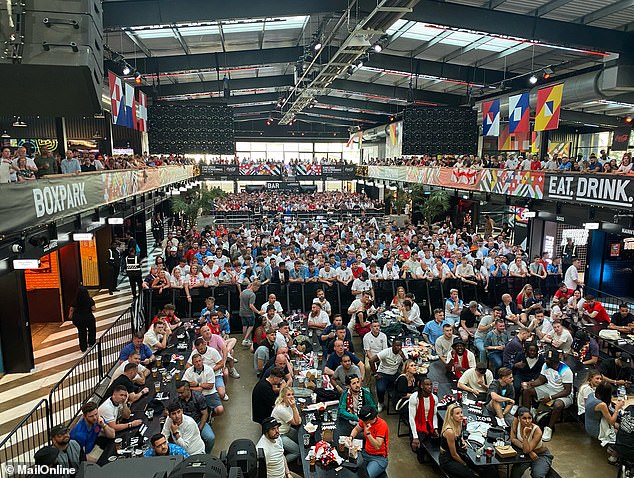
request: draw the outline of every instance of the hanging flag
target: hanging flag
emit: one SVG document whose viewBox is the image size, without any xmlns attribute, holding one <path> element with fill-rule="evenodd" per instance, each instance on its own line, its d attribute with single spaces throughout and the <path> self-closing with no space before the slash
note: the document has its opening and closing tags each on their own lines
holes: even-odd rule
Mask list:
<svg viewBox="0 0 634 478">
<path fill-rule="evenodd" d="M 498 139 L 498 151 L 507 151 L 511 150 L 511 136 L 509 133 L 509 129 L 508 124 L 503 126 Z"/>
<path fill-rule="evenodd" d="M 139 91 L 137 123 L 137 129 L 142 132 L 148 132 L 147 117 L 147 96 L 141 91 Z"/>
<path fill-rule="evenodd" d="M 398 135 L 397 137 L 397 123 L 391 123 L 389 126 L 389 131 L 392 142 L 392 146 L 397 144 Z"/>
<path fill-rule="evenodd" d="M 483 118 L 483 136 L 499 136 L 500 132 L 500 100 L 498 99 L 482 102 Z"/>
<path fill-rule="evenodd" d="M 108 70 L 109 87 L 111 103 L 112 123 L 121 125 L 125 115 L 124 108 L 124 94 L 122 86 L 122 80 L 112 72 Z"/>
<path fill-rule="evenodd" d="M 134 87 L 126 82 L 125 85 L 125 119 L 124 126 L 127 126 L 129 128 L 136 129 L 136 104 Z"/>
<path fill-rule="evenodd" d="M 531 153 L 534 154 L 538 154 L 539 152 L 541 140 L 541 135 L 539 132 L 533 131 L 531 134 Z"/>
<path fill-rule="evenodd" d="M 530 128 L 529 118 L 530 114 L 529 97 L 530 99 L 529 93 L 525 92 L 518 95 L 509 96 L 509 129 L 510 133 L 529 132 Z"/>
<path fill-rule="evenodd" d="M 538 90 L 537 103 L 535 119 L 535 131 L 553 130 L 558 128 L 563 90 L 563 83 L 551 86 L 545 87 Z"/>
</svg>

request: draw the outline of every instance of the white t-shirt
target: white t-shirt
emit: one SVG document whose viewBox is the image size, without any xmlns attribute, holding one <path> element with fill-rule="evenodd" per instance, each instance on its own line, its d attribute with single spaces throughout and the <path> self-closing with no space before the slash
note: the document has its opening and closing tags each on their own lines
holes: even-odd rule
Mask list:
<svg viewBox="0 0 634 478">
<path fill-rule="evenodd" d="M 286 478 L 285 476 L 286 470 L 283 444 L 281 438 L 275 440 L 271 440 L 264 435 L 262 435 L 255 448 L 262 448 L 265 458 L 267 473 L 267 478 Z"/>
<path fill-rule="evenodd" d="M 162 334 L 155 334 L 153 325 L 144 335 L 144 339 L 143 343 L 149 347 L 153 353 L 158 352 L 157 344 L 161 343 L 163 337 Z"/>
<path fill-rule="evenodd" d="M 329 315 L 330 315 L 332 310 L 331 305 L 328 300 L 324 299 L 323 303 L 319 300 L 320 299 L 316 297 L 314 298 L 313 299 L 313 303 L 318 303 L 321 305 L 322 311 L 324 311 Z"/>
<path fill-rule="evenodd" d="M 319 277 L 322 279 L 332 279 L 336 277 L 337 277 L 337 271 L 331 267 L 327 271 L 324 267 L 319 270 Z"/>
<path fill-rule="evenodd" d="M 352 284 L 352 290 L 361 291 L 361 292 L 370 291 L 373 287 L 372 283 L 369 279 L 365 281 L 359 278 L 355 278 Z"/>
<path fill-rule="evenodd" d="M 489 386 L 493 380 L 493 375 L 491 371 L 487 369 L 484 379 L 484 384 L 480 385 L 478 382 L 478 376 L 475 368 L 470 368 L 465 371 L 461 377 L 458 382 L 472 389 L 477 390 L 483 393 L 487 391 Z"/>
<path fill-rule="evenodd" d="M 100 405 L 98 409 L 99 413 L 103 418 L 106 423 L 116 423 L 116 421 L 119 417 L 123 408 L 123 405 L 115 405 L 110 397 L 105 402 Z"/>
<path fill-rule="evenodd" d="M 118 367 L 117 368 L 113 374 L 111 379 L 111 383 L 117 378 L 121 375 L 123 374 L 125 366 L 129 363 L 129 360 L 126 360 Z M 138 367 L 137 374 L 132 381 L 141 379 L 146 369 L 146 367 L 139 363 Z"/>
<path fill-rule="evenodd" d="M 192 355 L 199 353 L 203 359 L 203 364 L 209 367 L 213 370 L 216 365 L 223 360 L 223 358 L 219 351 L 214 348 L 208 345 L 205 353 L 201 354 L 194 348 Z M 216 377 L 217 376 L 222 374 L 222 368 L 215 372 Z M 190 357 L 187 363 L 191 363 L 191 355 Z"/>
<path fill-rule="evenodd" d="M 576 290 L 577 286 L 576 280 L 577 282 L 579 278 L 577 268 L 572 264 L 566 271 L 564 279 L 564 283 L 565 283 L 568 289 Z"/>
<path fill-rule="evenodd" d="M 377 371 L 384 374 L 389 375 L 393 375 L 399 373 L 401 366 L 403 362 L 402 358 L 400 354 L 394 354 L 391 347 L 388 347 L 377 354 L 380 361 Z"/>
<path fill-rule="evenodd" d="M 366 352 L 371 352 L 374 356 L 383 350 L 388 349 L 387 336 L 383 332 L 379 332 L 379 334 L 375 337 L 371 332 L 364 335 L 363 340 L 363 347 Z"/>
<path fill-rule="evenodd" d="M 281 314 L 283 311 L 283 309 L 280 302 L 276 300 L 273 304 L 272 304 L 267 300 L 261 307 L 260 312 L 261 310 L 261 314 L 265 315 L 268 308 L 271 304 L 275 309 L 277 314 Z"/>
<path fill-rule="evenodd" d="M 176 444 L 180 446 L 191 455 L 202 454 L 205 452 L 205 445 L 200 435 L 200 432 L 197 424 L 193 418 L 183 414 L 182 418 L 183 420 L 181 424 L 178 428 L 179 437 L 176 441 L 172 435 L 172 438 Z M 172 422 L 171 418 L 167 417 L 161 433 L 168 439 L 171 435 L 171 428 Z"/>
<path fill-rule="evenodd" d="M 350 268 L 343 269 L 339 268 L 336 272 L 338 279 L 342 281 L 347 281 L 351 279 L 352 277 L 352 272 Z"/>
<path fill-rule="evenodd" d="M 291 425 L 291 421 L 293 417 L 293 413 L 292 408 L 283 404 L 276 404 L 272 412 L 271 416 L 277 419 L 280 423 L 280 432 L 282 435 L 287 434 L 290 429 Z"/>
<path fill-rule="evenodd" d="M 200 392 L 204 395 L 210 395 L 216 393 L 215 384 L 215 375 L 213 369 L 207 365 L 203 363 L 203 370 L 199 372 L 195 370 L 193 366 L 187 369 L 183 375 L 183 380 L 190 382 L 195 382 L 199 385 L 203 383 L 210 383 L 215 385 L 210 389 L 204 389 Z M 212 349 L 209 346 L 208 349 Z"/>
<path fill-rule="evenodd" d="M 570 368 L 564 363 L 560 363 L 557 370 L 551 368 L 544 364 L 540 373 L 546 377 L 548 385 L 555 390 L 563 391 L 564 384 L 572 384 L 574 376 Z"/>
<path fill-rule="evenodd" d="M 308 315 L 308 324 L 317 325 L 324 325 L 326 326 L 330 324 L 330 320 L 327 313 L 323 310 L 320 310 L 318 315 L 314 318 L 311 311 Z"/>
</svg>

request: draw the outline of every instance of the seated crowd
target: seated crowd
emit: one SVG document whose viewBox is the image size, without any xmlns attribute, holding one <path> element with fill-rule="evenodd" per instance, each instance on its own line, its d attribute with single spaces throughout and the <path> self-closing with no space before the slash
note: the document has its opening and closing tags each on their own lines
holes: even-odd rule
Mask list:
<svg viewBox="0 0 634 478">
<path fill-rule="evenodd" d="M 564 410 L 575 403 L 589 433 L 608 448 L 609 458 L 634 454 L 634 419 L 618 413 L 623 403 L 612 399 L 613 388 L 633 383 L 630 355 L 601 359 L 597 342 L 583 327 L 608 322 L 608 327 L 626 333 L 634 333 L 634 319 L 626 303 L 611 317 L 597 298 L 582 293 L 578 258 L 566 258 L 565 270 L 559 258 L 536 257 L 531 260 L 503 234 L 484 236 L 446 222 L 440 227 L 379 225 L 362 222 L 321 226 L 290 221 L 228 229 L 221 225 L 200 232 L 194 227 L 169 233 L 144 285 L 158 295 L 171 288 L 182 289 L 190 304 L 194 288 L 206 299 L 204 309 L 192 313 L 199 329 L 183 375 L 176 385 L 177 397 L 167 405 L 161 433 L 152 436 L 147 456 L 210 453 L 214 446 L 213 419 L 221 419 L 229 400 L 226 385 L 229 378 L 238 379 L 235 337 L 231 337 L 229 312 L 205 289 L 230 284 L 238 287 L 242 345 L 253 353 L 253 368 L 258 380 L 252 392 L 252 419 L 263 427 L 258 446 L 264 449 L 270 478 L 284 478 L 301 469 L 298 430 L 301 420 L 292 386 L 295 373 L 293 361 L 313 347 L 309 337 L 293 334 L 293 323 L 305 313 L 309 336 L 315 335 L 324 359 L 320 364 L 330 397 L 339 397 L 339 419 L 350 426 L 349 436 L 366 435 L 366 444 L 362 454 L 370 478 L 383 477 L 388 461 L 389 428 L 378 414 L 393 405 L 410 429 L 411 448 L 422 461 L 429 441 L 440 444 L 440 464 L 450 477 L 496 476 L 496 469 L 475 473 L 462 456 L 462 408 L 437 395 L 431 379 L 417 374 L 416 363 L 407 354 L 402 335 L 425 340 L 459 391 L 482 404 L 500 427 L 509 427 L 512 442 L 534 461 L 514 467 L 512 476 L 519 477 L 529 466 L 533 477 L 546 477 L 554 457 L 546 447 Z M 130 406 L 150 391 L 144 384 L 159 353 L 167 347 L 172 330 L 182 323 L 169 303 L 154 317 L 146 333 L 139 332 L 121 351 L 120 362 L 102 404 L 85 403 L 80 421 L 71 430 L 54 428 L 53 445 L 57 458 L 97 461 L 116 433 L 140 425 L 138 419 L 130 421 Z M 446 289 L 444 302 L 426 322 L 414 294 L 401 287 L 382 305 L 380 283 L 405 279 L 454 284 Z M 264 284 L 316 284 L 305 311 L 285 310 L 275 293 L 259 300 L 257 294 Z M 345 311 L 336 313 L 324 293 L 335 285 L 355 296 Z M 400 322 L 400 332 L 389 337 L 381 329 L 380 314 L 391 307 Z M 494 278 L 513 278 L 512 287 L 498 299 L 486 293 Z M 460 296 L 464 285 L 480 287 L 482 300 L 464 302 Z M 591 369 L 586 382 L 575 392 L 572 370 Z M 549 276 L 554 276 L 553 301 L 548 303 L 537 287 L 546 288 Z M 436 410 L 444 406 L 447 414 L 441 427 Z"/>
<path fill-rule="evenodd" d="M 34 180 L 48 175 L 65 174 L 76 174 L 95 171 L 129 169 L 139 169 L 157 167 L 167 165 L 177 165 L 192 164 L 194 162 L 183 157 L 174 155 L 164 156 L 149 155 L 145 153 L 141 155 L 106 155 L 99 153 L 67 150 L 63 158 L 59 153 L 54 154 L 45 146 L 41 146 L 39 152 L 29 157 L 26 146 L 19 146 L 14 151 L 8 146 L 4 146 L 1 153 L 0 172 L 0 184 L 14 182 L 22 182 Z"/>
<path fill-rule="evenodd" d="M 383 208 L 383 204 L 373 200 L 362 194 L 354 193 L 344 193 L 340 191 L 327 191 L 310 194 L 304 194 L 284 192 L 270 192 L 250 193 L 230 194 L 226 198 L 216 199 L 214 206 L 216 211 L 280 211 L 349 210 L 375 210 Z"/>
<path fill-rule="evenodd" d="M 555 153 L 546 155 L 542 161 L 537 155 L 517 155 L 513 153 L 494 155 L 484 154 L 482 158 L 474 155 L 448 155 L 433 157 L 428 155 L 381 159 L 377 158 L 371 158 L 364 160 L 363 164 L 372 165 L 401 166 L 419 166 L 465 168 L 472 168 L 476 169 L 487 168 L 533 171 L 567 171 L 589 173 L 633 174 L 631 153 L 627 152 L 623 154 L 620 160 L 610 156 L 602 149 L 599 154 L 591 153 L 586 159 L 581 153 L 576 157 L 569 157 Z"/>
</svg>

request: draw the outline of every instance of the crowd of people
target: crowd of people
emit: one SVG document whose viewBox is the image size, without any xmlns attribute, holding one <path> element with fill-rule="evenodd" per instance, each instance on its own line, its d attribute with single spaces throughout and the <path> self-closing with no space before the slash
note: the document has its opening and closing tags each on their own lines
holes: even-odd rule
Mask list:
<svg viewBox="0 0 634 478">
<path fill-rule="evenodd" d="M 192 160 L 177 155 L 160 156 L 144 154 L 140 155 L 106 155 L 98 153 L 67 149 L 63 158 L 59 153 L 54 154 L 45 146 L 41 146 L 36 154 L 28 156 L 26 146 L 19 146 L 14 150 L 8 146 L 4 146 L 1 153 L 0 172 L 0 184 L 30 181 L 50 175 L 65 174 L 77 174 L 88 172 L 108 170 L 139 169 L 157 167 L 167 165 L 174 165 L 195 164 Z"/>
<path fill-rule="evenodd" d="M 480 468 L 478 476 L 463 457 L 463 408 L 434 393 L 431 379 L 416 374 L 416 364 L 403 349 L 403 340 L 397 336 L 389 342 L 378 318 L 382 311 L 390 307 L 400 319 L 403 334 L 411 334 L 427 342 L 461 392 L 482 403 L 498 426 L 509 428 L 513 444 L 531 457 L 533 462 L 516 466 L 512 476 L 518 476 L 530 466 L 533 477 L 546 477 L 554 459 L 547 446 L 565 408 L 576 405 L 589 434 L 607 447 L 609 457 L 634 455 L 634 417 L 620 413 L 624 402 L 612 399 L 614 388 L 633 384 L 632 357 L 624 353 L 612 358 L 602 358 L 595 338 L 585 331 L 585 325 L 606 323 L 623 333 L 634 333 L 634 317 L 625 303 L 611 317 L 599 300 L 583 292 L 579 260 L 572 240 L 556 251 L 558 256 L 530 258 L 504 235 L 484 235 L 452 226 L 450 219 L 434 227 L 363 222 L 317 224 L 295 220 L 247 225 L 230 229 L 220 224 L 203 230 L 182 228 L 168 233 L 147 277 L 140 284 L 159 296 L 171 288 L 181 288 L 190 302 L 193 288 L 206 298 L 203 309 L 192 314 L 200 329 L 177 390 L 178 397 L 167 405 L 162 433 L 152 436 L 148 456 L 173 454 L 188 455 L 211 452 L 214 445 L 213 419 L 220 419 L 230 402 L 225 383 L 239 378 L 235 351 L 238 345 L 253 352 L 252 372 L 259 378 L 252 392 L 252 417 L 263 429 L 257 446 L 264 450 L 270 478 L 283 478 L 300 471 L 297 427 L 301 422 L 292 387 L 294 358 L 300 357 L 311 344 L 290 332 L 298 313 L 285 309 L 274 293 L 258 302 L 258 291 L 265 284 L 316 283 L 315 295 L 307 300 L 306 326 L 317 335 L 324 356 L 323 373 L 331 395 L 339 398 L 339 417 L 350 426 L 349 436 L 365 435 L 363 456 L 368 477 L 377 478 L 386 470 L 389 456 L 389 427 L 382 417 L 390 396 L 410 429 L 411 448 L 422 461 L 428 440 L 439 442 L 441 467 L 452 477 L 498 476 L 495 469 Z M 102 404 L 85 403 L 81 419 L 72 430 L 54 428 L 52 454 L 84 457 L 96 461 L 116 432 L 139 425 L 130 419 L 129 406 L 149 391 L 144 384 L 158 352 L 166 348 L 173 329 L 182 323 L 169 303 L 155 315 L 147 332 L 139 332 L 121 351 L 119 367 Z M 379 282 L 404 279 L 455 283 L 428 321 L 423 319 L 417 298 L 401 286 L 387 304 L 380 304 Z M 224 284 L 238 285 L 242 341 L 231 336 L 229 312 L 206 289 Z M 488 295 L 465 303 L 460 296 L 460 284 L 479 284 L 484 291 L 490 279 L 512 277 L 514 286 L 498 300 Z M 336 314 L 324 293 L 336 284 L 355 296 L 346 311 Z M 591 369 L 586 382 L 575 392 L 572 370 Z M 546 301 L 542 292 L 550 275 L 556 280 L 551 300 Z M 443 425 L 439 426 L 437 408 L 448 407 Z M 127 257 L 136 260 L 134 247 Z"/>
<path fill-rule="evenodd" d="M 214 205 L 216 210 L 221 211 L 287 211 L 309 211 L 318 210 L 323 211 L 334 210 L 375 210 L 384 208 L 383 203 L 371 199 L 365 195 L 356 193 L 344 193 L 340 191 L 326 191 L 309 194 L 282 192 L 266 192 L 230 194 L 223 198 L 216 199 Z"/>
<path fill-rule="evenodd" d="M 401 166 L 419 166 L 465 168 L 477 169 L 488 168 L 530 171 L 565 171 L 589 173 L 632 174 L 632 158 L 629 152 L 623 153 L 620 159 L 610 156 L 602 149 L 599 154 L 591 153 L 586 159 L 581 153 L 576 157 L 569 157 L 564 154 L 546 154 L 541 161 L 538 155 L 512 153 L 495 155 L 485 154 L 481 157 L 469 154 L 465 155 L 444 155 L 435 157 L 427 155 L 380 159 L 381 158 L 370 158 L 361 162 L 366 165 Z"/>
</svg>

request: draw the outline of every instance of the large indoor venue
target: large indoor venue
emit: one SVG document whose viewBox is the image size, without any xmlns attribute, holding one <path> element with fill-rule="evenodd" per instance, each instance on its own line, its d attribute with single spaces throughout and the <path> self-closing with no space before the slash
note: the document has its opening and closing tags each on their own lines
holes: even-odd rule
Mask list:
<svg viewBox="0 0 634 478">
<path fill-rule="evenodd" d="M 75 478 L 585 478 L 634 478 L 634 45 L 634 0 L 249 0 L 236 6 L 212 0 L 8 0 L 0 2 L 0 198 L 0 477 Z"/>
</svg>

